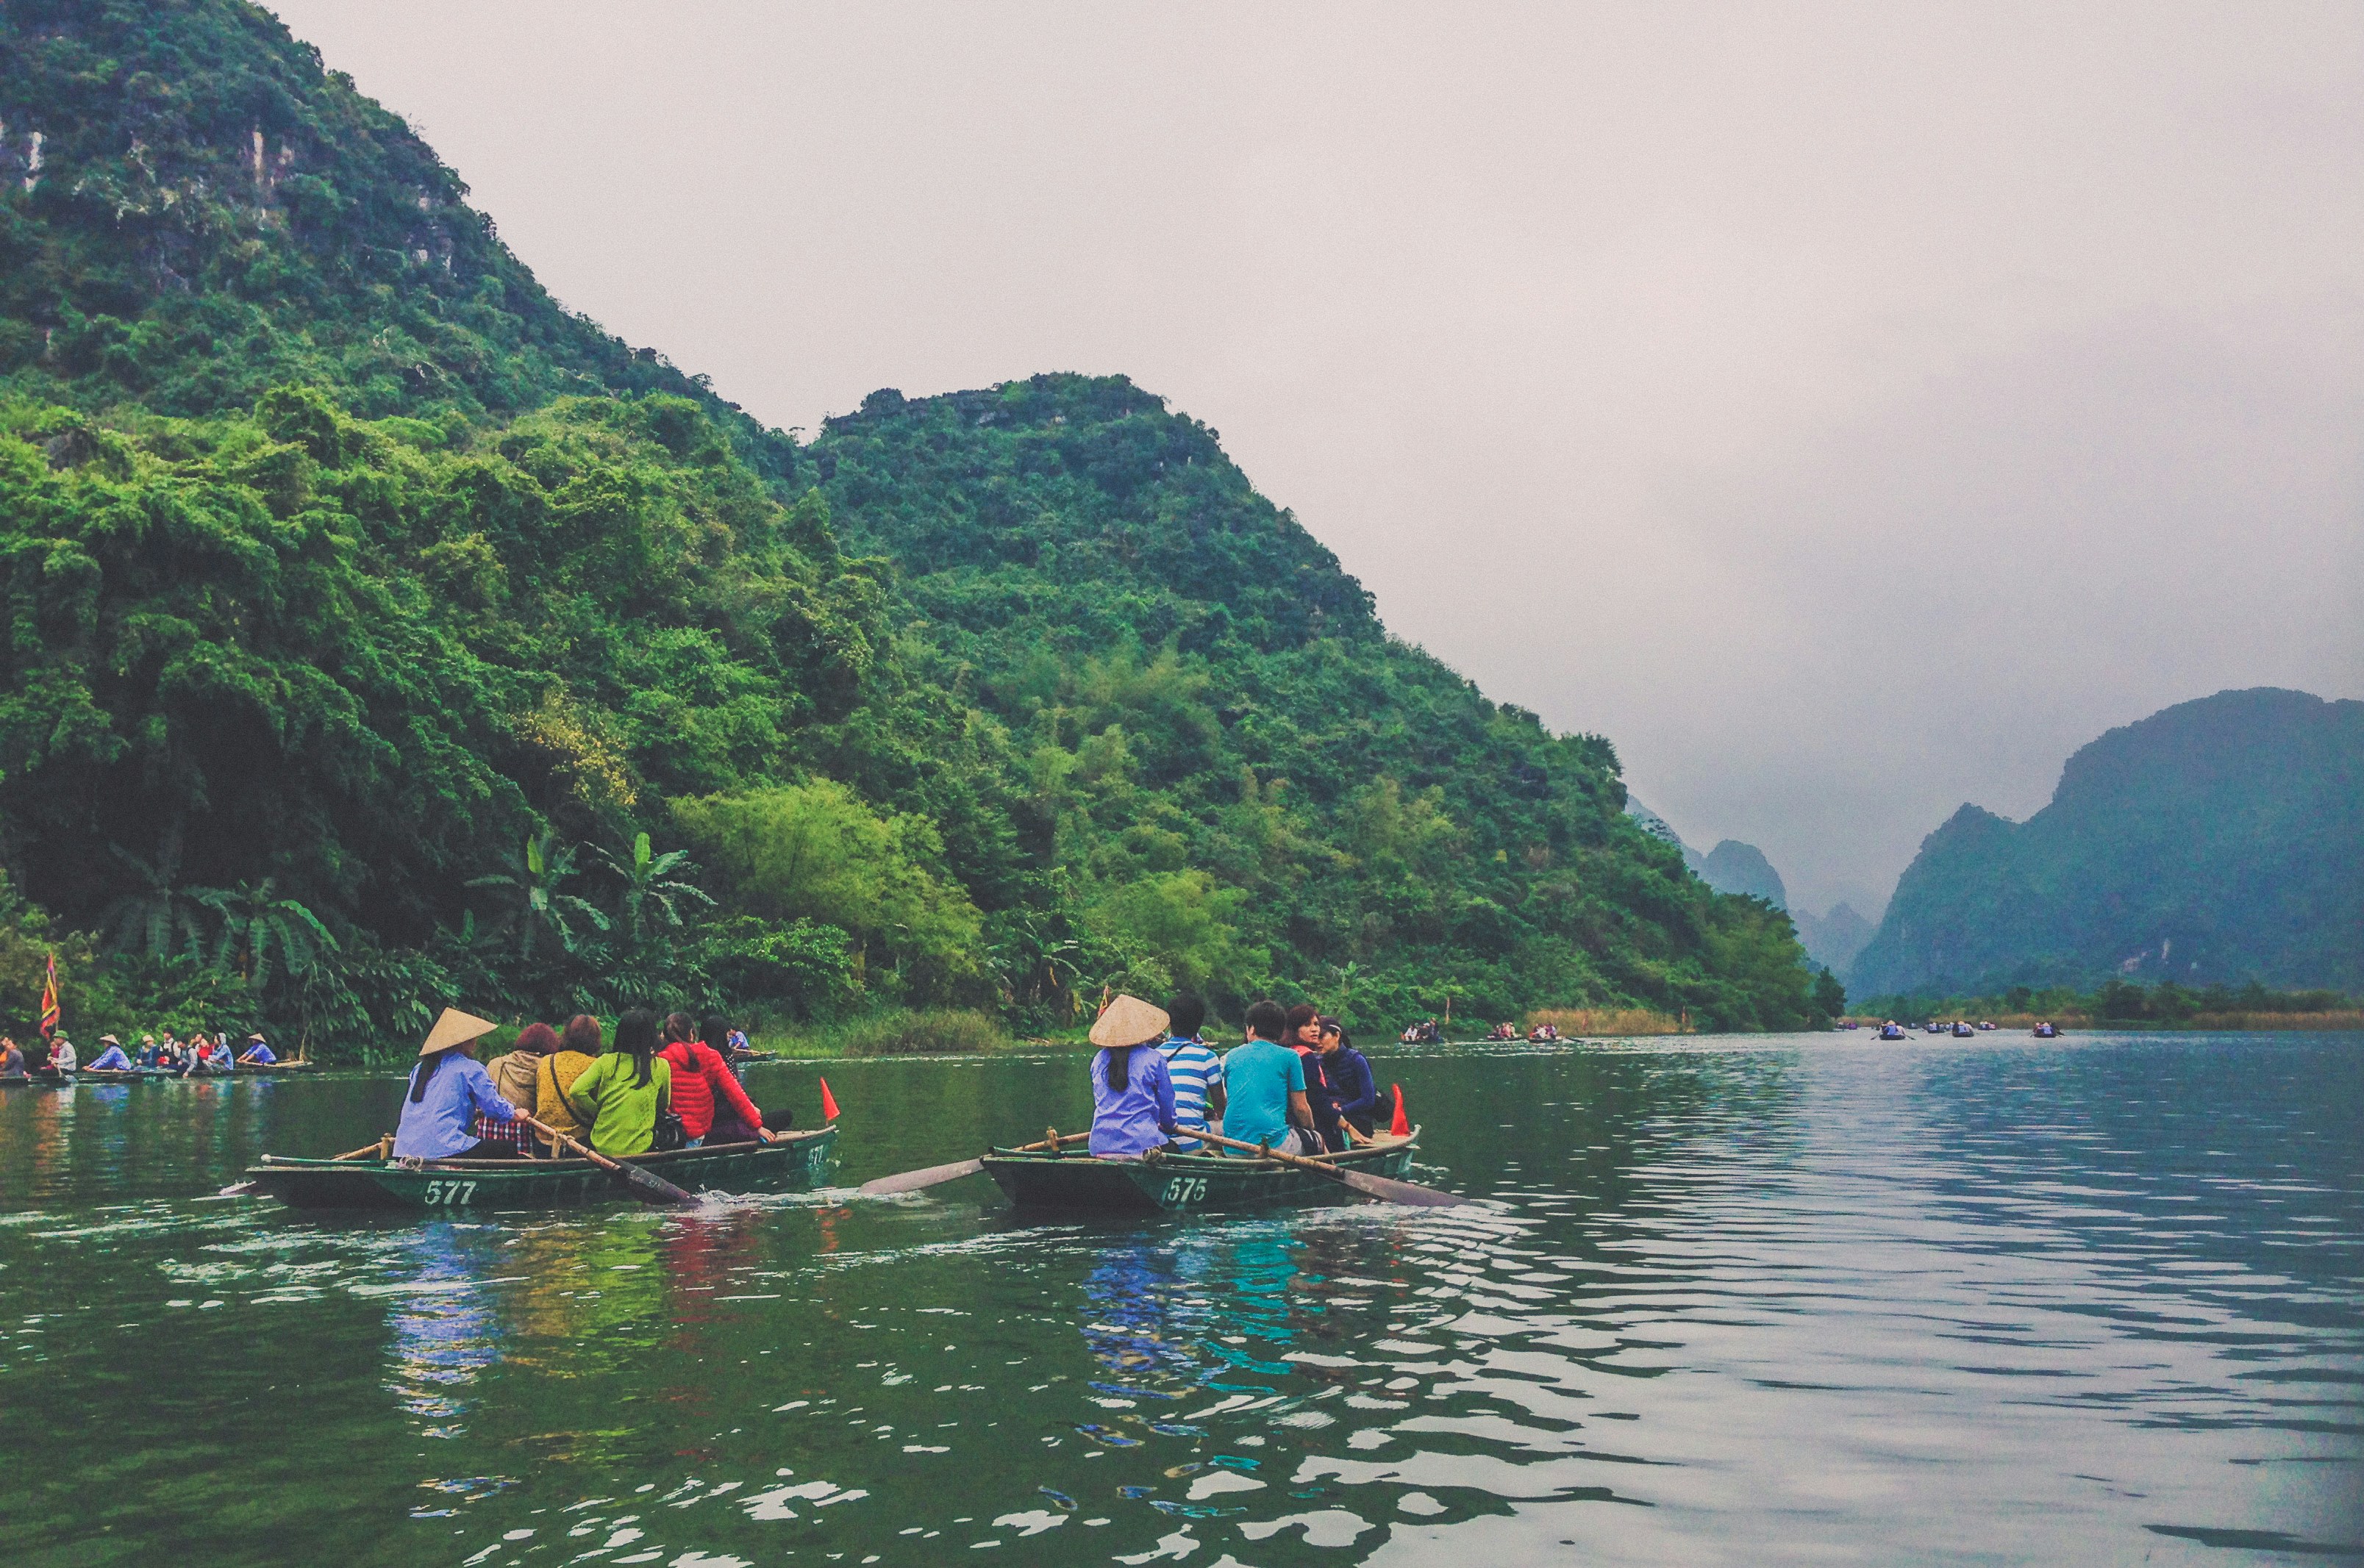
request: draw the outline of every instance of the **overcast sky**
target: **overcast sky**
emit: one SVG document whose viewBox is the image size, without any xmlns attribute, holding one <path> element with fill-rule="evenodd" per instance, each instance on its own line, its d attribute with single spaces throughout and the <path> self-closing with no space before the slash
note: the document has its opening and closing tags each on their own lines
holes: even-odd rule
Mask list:
<svg viewBox="0 0 2364 1568">
<path fill-rule="evenodd" d="M 1611 735 L 1634 790 L 1701 849 L 1730 836 L 1762 846 L 1807 908 L 1844 896 L 1875 910 L 1922 838 L 1965 799 L 2020 817 L 2045 803 L 2068 753 L 2105 728 L 2231 685 L 2364 696 L 2364 11 L 2357 4 L 1847 6 L 987 6 L 293 0 L 277 7 L 296 32 L 425 132 L 552 292 L 777 425 L 811 428 L 884 384 L 921 395 L 1047 371 L 1121 372 L 1219 429 L 1230 452 L 1374 591 L 1389 627 L 1556 727 Z"/>
</svg>

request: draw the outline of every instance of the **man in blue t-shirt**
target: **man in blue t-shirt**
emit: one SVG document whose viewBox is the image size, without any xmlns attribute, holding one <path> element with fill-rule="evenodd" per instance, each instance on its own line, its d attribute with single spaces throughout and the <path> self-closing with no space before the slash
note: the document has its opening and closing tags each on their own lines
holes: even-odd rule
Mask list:
<svg viewBox="0 0 2364 1568">
<path fill-rule="evenodd" d="M 1319 1152 L 1319 1146 L 1299 1142 L 1290 1124 L 1310 1128 L 1313 1119 L 1306 1095 L 1304 1069 L 1297 1052 L 1277 1042 L 1287 1029 L 1287 1013 L 1274 1001 L 1261 1000 L 1250 1006 L 1245 1016 L 1246 1042 L 1222 1058 L 1221 1066 L 1228 1099 L 1225 1114 L 1226 1137 L 1290 1153 Z"/>
<path fill-rule="evenodd" d="M 1168 1037 L 1160 1048 L 1165 1062 L 1172 1088 L 1176 1127 L 1184 1132 L 1208 1129 L 1210 1115 L 1221 1116 L 1224 1107 L 1223 1064 L 1214 1052 L 1198 1039 L 1205 1016 L 1204 1003 L 1195 995 L 1182 994 L 1168 1002 Z M 1184 1136 L 1176 1139 L 1176 1148 L 1185 1152 L 1203 1152 L 1199 1140 Z"/>
</svg>

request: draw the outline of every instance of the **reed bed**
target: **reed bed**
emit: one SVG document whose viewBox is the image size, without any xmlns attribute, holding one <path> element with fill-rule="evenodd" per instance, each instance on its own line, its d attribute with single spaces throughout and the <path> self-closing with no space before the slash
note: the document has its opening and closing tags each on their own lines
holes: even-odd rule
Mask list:
<svg viewBox="0 0 2364 1568">
<path fill-rule="evenodd" d="M 1685 1017 L 1648 1009 L 1632 1008 L 1624 1009 L 1540 1009 L 1525 1015 L 1529 1029 L 1545 1023 L 1555 1026 L 1563 1036 L 1614 1037 L 1667 1035 L 1690 1032 Z"/>
</svg>

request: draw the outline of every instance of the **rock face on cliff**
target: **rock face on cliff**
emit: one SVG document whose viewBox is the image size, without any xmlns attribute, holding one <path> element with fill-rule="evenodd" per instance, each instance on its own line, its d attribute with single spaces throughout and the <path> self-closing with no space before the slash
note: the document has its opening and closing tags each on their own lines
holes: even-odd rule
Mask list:
<svg viewBox="0 0 2364 1568">
<path fill-rule="evenodd" d="M 1968 804 L 1927 839 L 1901 882 L 1877 934 L 1856 961 L 1849 988 L 1859 994 L 1982 991 L 2013 984 L 2087 983 L 2113 975 L 2198 984 L 2257 979 L 2279 986 L 2364 987 L 2364 704 L 2262 687 L 2184 703 L 2099 738 L 2069 759 L 2050 805 L 2019 824 Z"/>
</svg>

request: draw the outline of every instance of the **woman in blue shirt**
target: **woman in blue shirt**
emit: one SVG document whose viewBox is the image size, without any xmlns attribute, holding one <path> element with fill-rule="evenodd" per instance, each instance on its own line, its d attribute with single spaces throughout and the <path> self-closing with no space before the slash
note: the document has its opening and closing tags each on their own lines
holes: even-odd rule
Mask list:
<svg viewBox="0 0 2364 1568">
<path fill-rule="evenodd" d="M 1103 1048 L 1093 1060 L 1095 1114 L 1087 1145 L 1091 1155 L 1101 1158 L 1136 1158 L 1151 1149 L 1163 1146 L 1177 1133 L 1172 1081 L 1157 1043 L 1165 1038 L 1170 1015 L 1138 998 L 1121 994 L 1103 1011 L 1091 1030 L 1090 1040 Z"/>
<path fill-rule="evenodd" d="M 505 1124 L 519 1113 L 496 1090 L 486 1069 L 475 1060 L 475 1042 L 497 1028 L 491 1022 L 447 1007 L 422 1045 L 403 1106 L 392 1152 L 397 1157 L 436 1160 L 454 1158 L 517 1158 L 521 1152 L 515 1145 L 475 1140 L 472 1131 L 476 1115 Z"/>
</svg>

